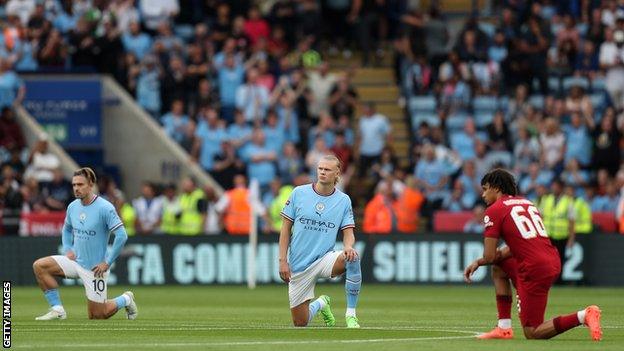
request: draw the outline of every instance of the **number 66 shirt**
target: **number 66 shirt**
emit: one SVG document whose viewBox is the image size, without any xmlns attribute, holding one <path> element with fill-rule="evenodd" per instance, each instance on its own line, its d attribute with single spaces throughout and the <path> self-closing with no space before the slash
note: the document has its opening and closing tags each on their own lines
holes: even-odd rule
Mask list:
<svg viewBox="0 0 624 351">
<path fill-rule="evenodd" d="M 558 251 L 551 243 L 539 212 L 532 202 L 522 197 L 503 196 L 492 204 L 486 209 L 484 219 L 485 237 L 500 238 L 504 240 L 518 264 L 518 278 L 526 281 L 560 274 L 561 267 Z"/>
</svg>

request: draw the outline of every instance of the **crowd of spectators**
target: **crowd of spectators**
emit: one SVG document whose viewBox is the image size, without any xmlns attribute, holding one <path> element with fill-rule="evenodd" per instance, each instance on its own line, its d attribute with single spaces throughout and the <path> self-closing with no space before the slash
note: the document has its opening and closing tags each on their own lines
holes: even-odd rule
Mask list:
<svg viewBox="0 0 624 351">
<path fill-rule="evenodd" d="M 282 189 L 314 178 L 316 160 L 325 153 L 334 153 L 344 161 L 341 189 L 346 189 L 357 165 L 357 177 L 371 180 L 375 187 L 370 208 L 386 208 L 368 212 L 388 218 L 364 223 L 389 224 L 392 231 L 419 222 L 403 212 L 406 205 L 430 220 L 435 210 L 472 211 L 480 201 L 480 178 L 487 170 L 499 165 L 513 170 L 518 177 L 520 190 L 534 200 L 557 178 L 574 187 L 574 194 L 587 200 L 595 211 L 616 212 L 618 191 L 624 183 L 620 149 L 624 119 L 624 6 L 617 1 L 503 1 L 496 18 L 469 17 L 452 43 L 449 21 L 435 5 L 426 13 L 404 1 L 345 1 L 281 0 L 258 2 L 259 7 L 246 0 L 228 1 L 182 2 L 175 0 L 44 1 L 26 0 L 0 0 L 3 29 L 0 44 L 0 103 L 19 101 L 24 95 L 15 71 L 72 69 L 111 74 L 194 160 L 228 191 L 247 186 L 247 179 L 258 180 L 265 209 L 265 230 L 271 231 L 271 201 L 284 196 Z M 321 56 L 342 50 L 343 57 L 349 57 L 353 48 L 359 49 L 364 66 L 384 56 L 385 43 L 391 43 L 395 53 L 395 71 L 412 127 L 411 168 L 401 169 L 392 147 L 392 131 L 387 118 L 376 111 L 375 104 L 360 101 L 352 80 L 355 70 L 334 71 Z M 54 166 L 47 171 L 34 170 L 21 182 L 30 200 L 45 196 L 31 181 L 54 184 Z M 202 213 L 222 213 L 233 201 L 214 199 L 214 190 L 202 189 L 196 200 Z M 30 154 L 22 146 L 18 151 L 7 147 L 5 161 L 51 164 L 37 145 Z M 154 202 L 125 202 L 122 195 L 105 187 L 100 189 L 129 214 L 145 212 Z M 175 187 L 154 187 L 150 190 L 175 207 Z M 137 233 L 158 228 L 153 219 L 136 227 Z M 33 201 L 54 208 L 57 201 Z M 205 225 L 228 222 L 205 218 Z M 355 113 L 359 105 L 363 114 L 356 124 Z"/>
<path fill-rule="evenodd" d="M 471 211 L 481 203 L 479 179 L 492 167 L 501 166 L 513 170 L 518 178 L 520 191 L 534 201 L 550 190 L 551 183 L 557 178 L 573 188 L 572 195 L 586 200 L 593 211 L 616 212 L 620 190 L 624 184 L 624 166 L 621 155 L 622 135 L 624 124 L 622 85 L 624 70 L 624 7 L 620 1 L 524 1 L 504 2 L 497 18 L 470 17 L 465 23 L 454 42 L 450 41 L 448 20 L 434 7 L 427 13 L 416 10 L 407 13 L 403 19 L 405 34 L 394 40 L 397 57 L 395 69 L 413 129 L 411 162 L 419 190 L 426 198 L 421 212 L 429 217 L 437 209 L 454 212 Z"/>
</svg>

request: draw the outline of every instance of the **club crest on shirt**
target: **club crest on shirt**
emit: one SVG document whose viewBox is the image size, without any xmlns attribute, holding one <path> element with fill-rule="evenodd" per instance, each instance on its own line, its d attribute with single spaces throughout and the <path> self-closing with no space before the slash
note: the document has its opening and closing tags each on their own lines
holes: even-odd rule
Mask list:
<svg viewBox="0 0 624 351">
<path fill-rule="evenodd" d="M 83 224 L 84 224 L 84 222 L 86 219 L 86 213 L 82 212 L 81 214 L 80 212 L 79 219 L 80 223 Z"/>
<path fill-rule="evenodd" d="M 494 223 L 490 221 L 490 217 L 486 215 L 483 220 L 484 222 L 484 226 L 487 227 L 494 225 L 492 224 Z"/>
<path fill-rule="evenodd" d="M 320 216 L 321 216 L 321 214 L 325 208 L 325 205 L 322 203 L 320 202 L 315 205 L 316 213 L 317 214 Z"/>
</svg>

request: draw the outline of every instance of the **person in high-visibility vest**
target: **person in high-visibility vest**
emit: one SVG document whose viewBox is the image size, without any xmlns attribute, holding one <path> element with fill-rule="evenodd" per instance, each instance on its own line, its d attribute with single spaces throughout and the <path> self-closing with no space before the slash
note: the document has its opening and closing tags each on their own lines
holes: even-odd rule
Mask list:
<svg viewBox="0 0 624 351">
<path fill-rule="evenodd" d="M 176 184 L 169 184 L 165 186 L 163 193 L 163 209 L 161 221 L 160 226 L 160 231 L 165 234 L 173 235 L 178 234 L 178 222 L 181 212 L 179 200 L 177 193 Z"/>
<path fill-rule="evenodd" d="M 399 195 L 395 205 L 395 211 L 397 219 L 397 230 L 402 233 L 406 233 L 413 234 L 417 232 L 419 224 L 419 214 L 425 199 L 422 193 L 418 190 L 416 181 L 412 175 L 406 178 L 406 187 L 401 195 Z"/>
<path fill-rule="evenodd" d="M 130 204 L 125 201 L 125 197 L 120 191 L 114 200 L 114 203 L 116 210 L 126 229 L 127 236 L 132 236 L 136 234 L 136 226 L 137 218 L 135 209 Z"/>
<path fill-rule="evenodd" d="M 562 266 L 565 258 L 566 248 L 573 247 L 575 240 L 575 224 L 576 216 L 573 199 L 564 194 L 563 182 L 558 179 L 554 179 L 551 185 L 551 194 L 546 195 L 541 198 L 538 205 L 545 226 L 552 243 L 557 249 L 560 256 Z"/>
<path fill-rule="evenodd" d="M 382 182 L 377 186 L 377 193 L 367 204 L 364 211 L 363 226 L 363 232 L 369 234 L 388 234 L 397 228 L 397 217 L 395 212 L 396 202 L 393 198 L 392 190 L 389 184 Z"/>
<path fill-rule="evenodd" d="M 234 188 L 225 192 L 216 205 L 216 210 L 222 214 L 223 226 L 228 234 L 237 235 L 249 235 L 251 227 L 251 205 L 250 192 L 247 186 L 247 180 L 245 176 L 239 174 L 234 177 Z M 263 208 L 259 210 L 263 213 Z"/>
<path fill-rule="evenodd" d="M 574 228 L 576 234 L 590 234 L 593 230 L 592 215 L 592 211 L 589 203 L 581 196 L 576 196 L 575 188 L 567 184 L 565 191 L 566 195 L 572 199 L 573 199 L 573 203 L 574 209 L 576 216 Z"/>
<path fill-rule="evenodd" d="M 182 182 L 182 193 L 179 198 L 180 210 L 180 218 L 179 218 L 177 234 L 186 235 L 198 235 L 202 233 L 204 225 L 205 215 L 201 201 L 204 199 L 204 192 L 196 186 L 196 182 L 192 177 L 187 177 Z"/>
</svg>

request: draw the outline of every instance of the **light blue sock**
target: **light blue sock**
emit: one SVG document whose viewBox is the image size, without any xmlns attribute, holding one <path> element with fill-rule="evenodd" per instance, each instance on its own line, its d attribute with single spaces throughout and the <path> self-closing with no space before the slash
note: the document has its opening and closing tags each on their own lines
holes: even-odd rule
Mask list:
<svg viewBox="0 0 624 351">
<path fill-rule="evenodd" d="M 114 299 L 117 309 L 118 310 L 126 306 L 127 304 L 126 298 L 122 295 L 119 296 Z"/>
<path fill-rule="evenodd" d="M 361 271 L 360 260 L 359 256 L 353 261 L 347 261 L 345 265 L 346 267 L 346 272 L 345 287 L 347 302 L 347 308 L 355 309 L 357 304 L 361 286 Z"/>
<path fill-rule="evenodd" d="M 316 300 L 309 304 L 309 311 L 308 324 L 311 322 L 315 315 L 319 312 L 322 307 L 321 303 L 318 298 Z"/>
<path fill-rule="evenodd" d="M 51 289 L 44 291 L 44 295 L 47 301 L 51 307 L 56 306 L 62 306 L 62 305 L 59 294 L 58 289 Z"/>
</svg>

